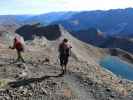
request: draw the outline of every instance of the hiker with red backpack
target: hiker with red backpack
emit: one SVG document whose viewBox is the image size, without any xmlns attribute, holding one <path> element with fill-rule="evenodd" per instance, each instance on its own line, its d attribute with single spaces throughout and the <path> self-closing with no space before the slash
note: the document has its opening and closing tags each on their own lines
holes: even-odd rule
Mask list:
<svg viewBox="0 0 133 100">
<path fill-rule="evenodd" d="M 65 38 L 62 42 L 61 44 L 60 42 L 59 49 L 59 54 L 60 64 L 62 68 L 63 73 L 67 72 L 66 71 L 66 69 L 68 62 L 69 58 L 72 46 L 68 43 L 68 39 Z"/>
<path fill-rule="evenodd" d="M 16 49 L 17 53 L 18 56 L 17 61 L 20 61 L 25 62 L 23 58 L 21 53 L 24 52 L 24 42 L 23 37 L 22 37 L 18 35 L 16 35 L 13 41 L 13 46 L 8 48 L 15 49 Z"/>
</svg>

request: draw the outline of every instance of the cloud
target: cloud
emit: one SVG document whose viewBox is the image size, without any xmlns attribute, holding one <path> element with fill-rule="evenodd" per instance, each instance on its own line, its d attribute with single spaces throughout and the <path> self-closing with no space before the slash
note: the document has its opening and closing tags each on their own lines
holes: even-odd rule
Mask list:
<svg viewBox="0 0 133 100">
<path fill-rule="evenodd" d="M 120 8 L 133 7 L 133 0 L 0 0 L 0 14 L 37 14 L 49 12 L 56 11 L 73 11 L 90 10 L 102 10 L 113 9 Z"/>
<path fill-rule="evenodd" d="M 133 7 L 133 0 L 72 0 L 71 2 L 67 1 L 69 2 L 65 3 L 65 8 L 67 8 L 67 10 L 78 10 L 76 11 L 83 10 L 98 10 L 99 9 L 104 10 L 113 9 L 120 8 Z"/>
</svg>

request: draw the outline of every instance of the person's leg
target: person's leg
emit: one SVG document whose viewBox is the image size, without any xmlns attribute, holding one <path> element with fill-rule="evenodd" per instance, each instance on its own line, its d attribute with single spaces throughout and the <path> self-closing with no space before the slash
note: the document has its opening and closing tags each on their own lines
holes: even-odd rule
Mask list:
<svg viewBox="0 0 133 100">
<path fill-rule="evenodd" d="M 66 73 L 66 69 L 68 62 L 68 56 L 66 56 L 64 60 L 64 68 L 65 66 L 64 70 Z"/>
<path fill-rule="evenodd" d="M 17 61 L 20 61 L 20 57 L 21 55 L 19 50 L 17 50 Z"/>
<path fill-rule="evenodd" d="M 24 63 L 25 62 L 22 56 L 22 52 L 20 52 L 20 57 L 22 62 Z"/>
<path fill-rule="evenodd" d="M 64 70 L 63 67 L 63 56 L 60 56 L 60 65 L 62 68 L 62 72 Z"/>
<path fill-rule="evenodd" d="M 25 62 L 21 54 L 21 51 L 17 50 L 18 57 L 17 60 L 19 61 L 22 60 L 20 61 Z"/>
</svg>

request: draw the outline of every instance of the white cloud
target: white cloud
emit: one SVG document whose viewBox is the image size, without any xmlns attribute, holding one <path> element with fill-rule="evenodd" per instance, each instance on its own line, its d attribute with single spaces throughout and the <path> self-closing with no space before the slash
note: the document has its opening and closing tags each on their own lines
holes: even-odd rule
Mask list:
<svg viewBox="0 0 133 100">
<path fill-rule="evenodd" d="M 133 0 L 72 0 L 71 2 L 67 1 L 69 2 L 65 3 L 65 8 L 68 10 L 99 10 L 97 9 L 104 10 L 113 9 L 120 8 L 133 7 Z"/>
<path fill-rule="evenodd" d="M 36 14 L 49 12 L 56 11 L 73 11 L 90 10 L 102 10 L 113 9 L 120 8 L 133 7 L 133 0 L 1 0 L 0 3 L 0 14 Z"/>
</svg>

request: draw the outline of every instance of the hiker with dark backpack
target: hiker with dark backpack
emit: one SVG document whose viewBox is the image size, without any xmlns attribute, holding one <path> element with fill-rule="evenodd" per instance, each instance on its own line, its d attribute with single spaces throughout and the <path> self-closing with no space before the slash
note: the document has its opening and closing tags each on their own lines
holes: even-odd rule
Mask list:
<svg viewBox="0 0 133 100">
<path fill-rule="evenodd" d="M 16 49 L 17 53 L 18 56 L 17 61 L 20 61 L 25 62 L 23 58 L 21 53 L 24 52 L 24 41 L 23 37 L 22 37 L 18 35 L 16 35 L 13 41 L 13 46 L 11 48 L 11 46 L 8 48 L 15 49 Z"/>
<path fill-rule="evenodd" d="M 59 49 L 59 54 L 60 64 L 62 68 L 63 73 L 67 72 L 66 71 L 66 69 L 68 62 L 71 50 L 71 48 L 72 48 L 70 44 L 68 44 L 68 39 L 65 38 L 62 42 L 61 44 L 60 42 Z"/>
</svg>

